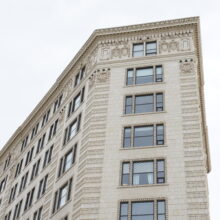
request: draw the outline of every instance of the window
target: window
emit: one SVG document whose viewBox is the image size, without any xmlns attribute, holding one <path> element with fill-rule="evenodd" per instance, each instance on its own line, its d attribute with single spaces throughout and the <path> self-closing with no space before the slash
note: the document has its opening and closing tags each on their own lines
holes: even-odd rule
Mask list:
<svg viewBox="0 0 220 220">
<path fill-rule="evenodd" d="M 53 148 L 53 144 L 45 153 L 43 167 L 44 168 L 50 163 L 52 155 Z"/>
<path fill-rule="evenodd" d="M 83 88 L 73 99 L 69 104 L 68 113 L 68 117 L 75 111 L 76 111 L 82 102 L 83 102 L 84 98 L 85 87 L 83 87 Z"/>
<path fill-rule="evenodd" d="M 161 220 L 166 220 L 166 201 L 164 200 L 146 200 L 148 201 L 143 201 L 121 202 L 120 205 L 120 214 L 119 219 L 122 220 L 129 220 L 127 219 L 136 220 L 155 220 L 153 219 Z M 131 210 L 129 213 L 129 209 Z"/>
<path fill-rule="evenodd" d="M 41 127 L 42 127 L 46 124 L 49 119 L 50 113 L 50 108 L 44 115 L 42 121 Z"/>
<path fill-rule="evenodd" d="M 43 206 L 41 206 L 38 210 L 34 212 L 33 216 L 33 220 L 41 220 L 42 218 L 42 214 Z"/>
<path fill-rule="evenodd" d="M 58 118 L 50 127 L 49 136 L 48 137 L 48 141 L 51 140 L 52 137 L 55 136 L 57 130 L 58 120 Z"/>
<path fill-rule="evenodd" d="M 156 82 L 162 82 L 163 80 L 163 69 L 161 65 L 157 66 L 150 66 L 138 68 L 131 68 L 127 69 L 127 76 L 126 85 L 135 85 L 151 83 Z"/>
<path fill-rule="evenodd" d="M 125 114 L 132 114 L 133 110 L 133 97 L 131 96 L 126 96 L 125 103 Z"/>
<path fill-rule="evenodd" d="M 66 216 L 61 219 L 59 220 L 68 220 L 68 216 Z"/>
<path fill-rule="evenodd" d="M 33 201 L 34 194 L 35 190 L 35 186 L 33 189 L 32 187 L 32 190 L 27 193 L 25 205 L 24 210 L 25 211 L 32 205 Z"/>
<path fill-rule="evenodd" d="M 82 79 L 85 75 L 85 65 L 75 77 L 75 82 L 74 86 L 76 87 L 81 81 Z"/>
<path fill-rule="evenodd" d="M 34 146 L 33 146 L 30 151 L 29 150 L 26 156 L 25 166 L 27 166 L 31 161 L 33 156 Z"/>
<path fill-rule="evenodd" d="M 144 55 L 144 44 L 143 43 L 139 43 L 137 44 L 133 44 L 133 57 L 139 57 Z"/>
<path fill-rule="evenodd" d="M 64 145 L 77 134 L 78 130 L 79 132 L 81 118 L 81 114 L 79 114 L 77 118 L 65 129 L 64 141 Z"/>
<path fill-rule="evenodd" d="M 59 209 L 67 203 L 70 199 L 72 184 L 72 178 L 67 182 L 59 189 L 55 192 L 54 202 L 53 207 L 53 213 Z"/>
<path fill-rule="evenodd" d="M 5 161 L 4 168 L 3 170 L 5 171 L 8 167 L 10 165 L 11 155 L 9 155 Z"/>
<path fill-rule="evenodd" d="M 46 190 L 47 183 L 48 177 L 48 173 L 44 178 L 40 180 L 38 191 L 37 198 L 38 199 L 42 196 L 43 196 Z"/>
<path fill-rule="evenodd" d="M 60 164 L 59 169 L 58 177 L 62 176 L 60 175 L 62 174 L 67 171 L 67 170 L 71 168 L 72 164 L 74 164 L 76 155 L 77 145 L 76 143 L 74 147 L 75 148 L 73 148 L 66 153 L 60 160 Z"/>
<path fill-rule="evenodd" d="M 157 93 L 156 96 L 156 110 L 157 112 L 162 111 L 163 111 L 163 93 Z"/>
<path fill-rule="evenodd" d="M 134 111 L 135 115 L 137 113 L 152 112 L 154 111 L 153 94 L 150 94 L 146 95 L 139 95 L 135 96 L 135 107 Z"/>
<path fill-rule="evenodd" d="M 7 175 L 0 183 L 0 193 L 3 192 L 6 186 L 7 180 Z"/>
<path fill-rule="evenodd" d="M 26 146 L 27 146 L 28 142 L 29 135 L 28 134 L 22 142 L 21 151 L 23 151 Z"/>
<path fill-rule="evenodd" d="M 20 213 L 23 200 L 20 200 L 20 202 L 16 204 L 14 212 L 13 219 L 14 220 L 18 219 L 20 217 Z"/>
<path fill-rule="evenodd" d="M 128 202 L 122 202 L 120 205 L 120 220 L 128 220 Z"/>
<path fill-rule="evenodd" d="M 38 174 L 40 162 L 40 158 L 33 166 L 30 180 L 31 182 Z"/>
<path fill-rule="evenodd" d="M 17 182 L 11 189 L 10 195 L 9 198 L 9 202 L 7 203 L 11 203 L 15 198 L 18 184 Z"/>
<path fill-rule="evenodd" d="M 61 104 L 63 95 L 60 95 L 59 97 L 54 103 L 53 113 L 55 113 L 59 108 Z"/>
<path fill-rule="evenodd" d="M 165 164 L 163 159 L 154 159 L 156 160 L 144 161 L 140 161 L 124 162 L 123 161 L 122 166 L 121 185 L 125 186 L 128 185 L 142 185 L 158 183 L 157 184 L 165 183 Z M 155 170 L 154 166 L 155 167 L 157 168 Z"/>
<path fill-rule="evenodd" d="M 155 76 L 156 80 L 154 81 L 158 82 L 162 82 L 163 80 L 163 71 L 162 66 L 156 66 L 156 75 Z"/>
<path fill-rule="evenodd" d="M 15 178 L 20 174 L 22 168 L 23 162 L 23 158 L 17 165 L 16 167 Z"/>
<path fill-rule="evenodd" d="M 163 124 L 160 124 L 156 125 L 151 125 L 139 126 L 129 127 L 125 127 L 124 130 L 123 146 L 124 148 L 135 147 L 152 146 L 157 145 L 164 145 L 164 126 Z"/>
<path fill-rule="evenodd" d="M 24 190 L 25 189 L 28 177 L 29 171 L 27 171 L 23 177 L 22 175 L 21 183 L 20 184 L 19 193 L 23 191 L 21 190 Z"/>
<path fill-rule="evenodd" d="M 155 41 L 153 42 L 146 42 L 146 55 L 150 55 L 157 54 L 157 45 Z"/>
<path fill-rule="evenodd" d="M 11 211 L 9 211 L 5 216 L 4 220 L 10 220 L 11 216 Z"/>
<path fill-rule="evenodd" d="M 43 149 L 46 135 L 46 133 L 44 133 L 44 134 L 38 141 L 36 153 L 37 154 Z"/>
<path fill-rule="evenodd" d="M 157 201 L 157 219 L 160 220 L 165 220 L 166 218 L 166 205 L 164 200 L 161 200 Z"/>
<path fill-rule="evenodd" d="M 36 126 L 32 129 L 31 138 L 32 141 L 33 137 L 37 134 L 39 125 L 39 121 Z"/>
</svg>

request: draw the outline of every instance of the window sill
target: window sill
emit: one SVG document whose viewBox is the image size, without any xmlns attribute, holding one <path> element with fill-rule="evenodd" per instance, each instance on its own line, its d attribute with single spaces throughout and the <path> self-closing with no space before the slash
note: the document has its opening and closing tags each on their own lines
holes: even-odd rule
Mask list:
<svg viewBox="0 0 220 220">
<path fill-rule="evenodd" d="M 164 84 L 165 84 L 165 81 L 161 81 L 163 82 L 154 82 L 148 83 L 138 84 L 126 85 L 125 84 L 123 88 L 127 88 L 131 87 L 142 86 L 152 85 L 156 85 L 159 84 L 157 85 Z"/>
<path fill-rule="evenodd" d="M 154 148 L 160 148 L 169 147 L 166 145 L 155 145 L 153 146 L 144 146 L 136 147 L 132 147 L 122 148 L 121 146 L 120 150 L 135 150 L 146 149 L 151 148 L 149 149 Z"/>
<path fill-rule="evenodd" d="M 119 186 L 116 188 L 120 189 L 127 188 L 125 189 L 132 188 L 147 187 L 156 187 L 165 186 L 169 186 L 169 184 L 165 183 L 161 184 L 152 184 L 138 185 L 131 185 Z"/>
<path fill-rule="evenodd" d="M 153 114 L 168 113 L 165 111 L 155 111 L 157 112 L 152 112 L 138 113 L 134 114 L 136 113 L 129 114 L 125 114 L 121 115 L 121 117 L 132 116 L 146 115 Z"/>
</svg>

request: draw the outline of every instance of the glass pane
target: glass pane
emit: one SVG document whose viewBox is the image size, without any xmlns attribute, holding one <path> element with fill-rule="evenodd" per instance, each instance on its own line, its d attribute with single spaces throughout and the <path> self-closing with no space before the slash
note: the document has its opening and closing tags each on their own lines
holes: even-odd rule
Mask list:
<svg viewBox="0 0 220 220">
<path fill-rule="evenodd" d="M 122 177 L 122 185 L 129 185 L 129 174 L 123 174 Z"/>
<path fill-rule="evenodd" d="M 165 212 L 165 201 L 158 201 L 157 205 L 159 206 L 157 208 L 158 214 L 164 214 Z"/>
<path fill-rule="evenodd" d="M 132 106 L 126 106 L 125 110 L 125 114 L 132 114 Z"/>
<path fill-rule="evenodd" d="M 158 161 L 157 162 L 157 171 L 164 171 L 164 161 L 162 160 Z"/>
<path fill-rule="evenodd" d="M 132 146 L 131 145 L 131 138 L 124 138 L 124 148 Z"/>
<path fill-rule="evenodd" d="M 151 50 L 156 49 L 156 42 L 149 42 L 151 43 L 146 43 L 147 50 Z"/>
<path fill-rule="evenodd" d="M 133 165 L 134 174 L 135 173 L 140 173 L 153 172 L 153 162 L 135 162 Z"/>
<path fill-rule="evenodd" d="M 162 66 L 157 66 L 156 69 L 156 74 L 162 74 Z"/>
<path fill-rule="evenodd" d="M 160 178 L 164 178 L 165 174 L 163 171 L 161 171 L 157 173 L 157 177 Z"/>
<path fill-rule="evenodd" d="M 135 98 L 135 102 L 136 106 L 138 104 L 146 104 L 147 102 L 147 96 L 145 95 L 141 95 L 143 96 L 136 96 Z"/>
<path fill-rule="evenodd" d="M 151 137 L 135 137 L 134 142 L 134 147 L 147 146 L 153 146 L 153 136 Z"/>
<path fill-rule="evenodd" d="M 130 96 L 126 97 L 126 105 L 132 105 L 132 98 L 133 97 Z"/>
<path fill-rule="evenodd" d="M 65 166 L 64 171 L 68 170 L 72 165 L 73 157 L 73 156 L 72 152 L 68 154 L 65 159 L 65 163 L 64 161 L 65 165 L 63 166 Z"/>
<path fill-rule="evenodd" d="M 135 127 L 134 130 L 135 137 L 142 136 L 146 136 L 147 132 L 147 127 L 145 126 L 143 127 Z"/>
<path fill-rule="evenodd" d="M 133 77 L 133 73 L 134 73 L 133 69 L 131 69 L 127 71 L 127 76 L 128 78 L 132 78 Z"/>
<path fill-rule="evenodd" d="M 128 78 L 127 81 L 127 85 L 132 85 L 133 83 L 133 78 Z"/>
<path fill-rule="evenodd" d="M 120 220 L 128 220 L 128 217 L 127 216 L 124 216 L 120 217 Z"/>
<path fill-rule="evenodd" d="M 133 47 L 133 51 L 140 51 L 144 49 L 144 47 L 143 43 L 139 44 L 134 44 Z"/>
<path fill-rule="evenodd" d="M 149 112 L 153 112 L 153 104 L 149 105 L 150 104 L 147 104 L 143 105 L 136 105 L 135 108 L 135 113 L 140 113 Z"/>
<path fill-rule="evenodd" d="M 75 99 L 74 102 L 74 112 L 80 105 L 81 98 L 79 94 Z"/>
<path fill-rule="evenodd" d="M 162 125 L 157 125 L 157 135 L 163 135 L 164 131 L 164 126 Z"/>
<path fill-rule="evenodd" d="M 139 77 L 136 77 L 136 84 L 141 84 L 153 82 L 153 76 L 143 76 Z"/>
<path fill-rule="evenodd" d="M 154 182 L 154 174 L 152 173 L 147 173 L 147 184 L 153 184 Z"/>
<path fill-rule="evenodd" d="M 69 137 L 70 139 L 74 136 L 75 136 L 76 133 L 77 123 L 76 121 L 75 123 L 71 125 L 70 129 L 70 133 Z"/>
<path fill-rule="evenodd" d="M 133 55 L 135 57 L 140 57 L 144 55 L 144 53 L 143 52 L 145 51 L 140 51 L 136 52 L 134 50 Z"/>
<path fill-rule="evenodd" d="M 61 189 L 60 196 L 60 204 L 59 202 L 60 206 L 60 207 L 64 205 L 65 204 L 67 199 L 67 195 L 68 189 L 66 188 L 68 188 L 66 185 L 65 187 Z"/>
<path fill-rule="evenodd" d="M 152 216 L 148 216 L 144 215 L 145 216 L 132 216 L 132 220 L 153 220 L 153 217 Z"/>
<path fill-rule="evenodd" d="M 142 215 L 147 214 L 147 203 L 145 202 L 135 202 L 133 203 L 132 204 L 132 215 Z"/>
<path fill-rule="evenodd" d="M 123 163 L 123 174 L 129 174 L 130 166 L 130 164 L 128 163 Z"/>
<path fill-rule="evenodd" d="M 136 77 L 151 76 L 153 75 L 153 67 L 149 68 L 145 68 L 137 69 L 136 72 Z"/>
<path fill-rule="evenodd" d="M 124 136 L 126 137 L 130 137 L 131 135 L 131 128 L 125 128 L 124 131 Z"/>
<path fill-rule="evenodd" d="M 120 215 L 128 215 L 128 203 L 121 203 Z"/>
<path fill-rule="evenodd" d="M 157 100 L 157 102 L 163 102 L 163 94 L 157 94 L 156 98 Z"/>
</svg>

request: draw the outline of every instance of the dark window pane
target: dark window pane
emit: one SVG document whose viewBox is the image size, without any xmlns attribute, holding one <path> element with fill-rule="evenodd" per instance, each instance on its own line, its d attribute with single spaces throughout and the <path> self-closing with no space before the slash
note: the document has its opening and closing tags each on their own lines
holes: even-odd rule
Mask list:
<svg viewBox="0 0 220 220">
<path fill-rule="evenodd" d="M 124 131 L 124 141 L 123 146 L 126 147 L 130 147 L 131 145 L 131 128 L 125 128 Z"/>
<path fill-rule="evenodd" d="M 156 93 L 156 111 L 163 111 L 163 94 L 162 93 L 158 93 L 157 95 Z"/>
<path fill-rule="evenodd" d="M 156 128 L 157 128 L 156 131 L 156 137 L 157 135 L 156 139 L 157 137 L 156 144 L 159 145 L 163 145 L 164 143 L 164 126 L 162 125 L 157 125 Z"/>
<path fill-rule="evenodd" d="M 132 96 L 127 96 L 125 102 L 125 114 L 131 114 L 132 112 Z"/>
<path fill-rule="evenodd" d="M 130 163 L 123 163 L 122 168 L 122 185 L 129 185 L 129 179 L 130 167 Z"/>
<path fill-rule="evenodd" d="M 165 201 L 158 201 L 157 204 L 157 210 L 158 214 L 165 214 Z"/>
<path fill-rule="evenodd" d="M 156 42 L 147 42 L 146 45 L 146 55 L 155 54 L 157 53 L 157 47 Z"/>
<path fill-rule="evenodd" d="M 128 213 L 128 203 L 121 203 L 121 207 L 120 212 L 121 215 L 127 215 Z"/>
<path fill-rule="evenodd" d="M 151 112 L 153 112 L 153 95 L 142 95 L 140 96 L 136 96 L 135 99 L 135 113 Z"/>
</svg>

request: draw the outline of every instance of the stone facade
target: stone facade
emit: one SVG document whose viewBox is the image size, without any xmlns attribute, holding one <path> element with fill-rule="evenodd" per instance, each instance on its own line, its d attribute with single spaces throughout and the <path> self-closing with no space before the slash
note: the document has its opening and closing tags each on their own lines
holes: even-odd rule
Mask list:
<svg viewBox="0 0 220 220">
<path fill-rule="evenodd" d="M 42 220 L 53 219 L 60 220 L 67 216 L 69 220 L 107 220 L 120 219 L 120 202 L 153 201 L 161 200 L 166 201 L 166 220 L 209 220 L 207 173 L 211 170 L 210 163 L 203 90 L 203 76 L 199 24 L 199 17 L 188 18 L 121 27 L 96 30 L 67 67 L 49 91 L 25 121 L 17 130 L 0 152 L 0 219 L 13 219 L 32 220 L 37 212 Z M 129 185 L 121 186 L 122 162 L 151 160 L 165 159 L 165 182 L 161 184 Z M 123 148 L 124 127 L 159 123 L 165 126 L 164 145 Z M 124 115 L 125 96 L 153 93 L 164 93 L 164 111 Z M 161 65 L 163 69 L 163 78 L 162 82 L 156 82 L 126 86 L 127 69 Z M 157 45 L 156 53 L 148 56 L 133 57 L 133 44 L 153 42 Z M 75 160 L 69 169 L 58 177 L 61 160 L 77 142 L 77 147 Z M 72 184 L 68 191 L 69 196 L 64 205 L 54 209 L 56 194 L 72 177 Z M 64 140 L 68 135 L 66 129 L 76 118 L 78 123 L 76 135 L 68 139 L 64 145 Z M 84 95 L 78 108 L 70 111 L 70 103 L 79 93 Z M 37 199 L 41 179 L 48 174 L 48 178 L 44 194 Z M 35 191 L 29 208 L 25 209 L 28 193 L 35 186 Z M 40 158 L 40 165 L 35 178 L 31 182 L 30 177 L 33 172 L 33 166 Z M 25 186 L 19 193 L 22 178 L 26 172 L 30 172 Z M 44 167 L 46 153 L 53 146 L 50 162 Z M 35 146 L 31 160 L 26 164 L 29 151 Z M 51 126 L 58 118 L 58 124 L 54 134 Z M 41 149 L 39 140 L 46 132 L 46 137 Z M 154 206 L 154 220 L 158 219 L 157 207 Z M 9 201 L 12 196 L 12 189 L 16 184 L 15 197 Z M 128 218 L 122 219 L 131 219 L 131 211 L 129 207 Z M 15 210 L 20 201 L 22 201 L 20 209 Z M 80 82 L 76 85 L 77 74 Z M 20 170 L 18 165 L 23 158 Z M 50 110 L 47 120 L 45 114 Z M 75 132 L 71 126 L 70 133 Z M 37 131 L 33 132 L 34 127 Z"/>
</svg>

